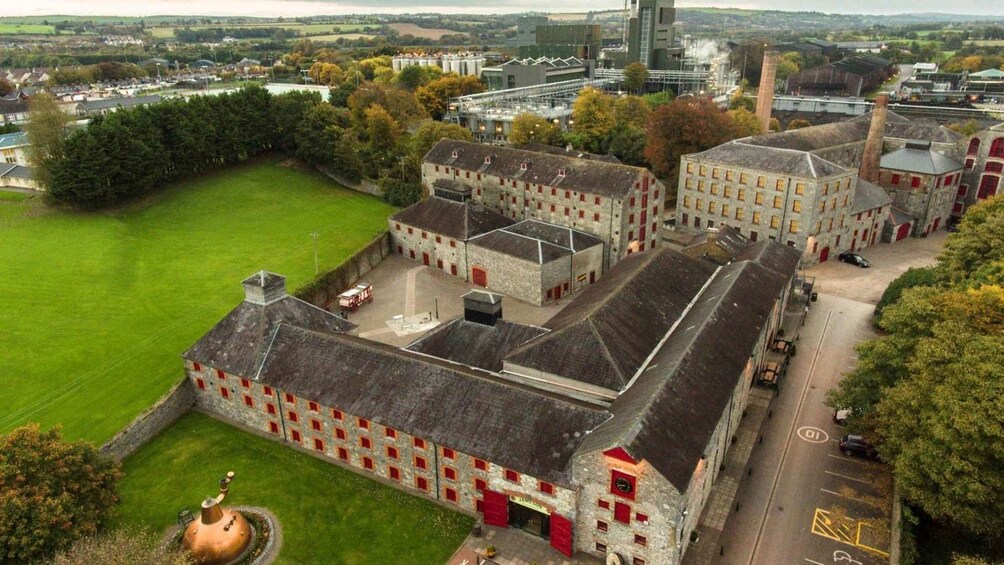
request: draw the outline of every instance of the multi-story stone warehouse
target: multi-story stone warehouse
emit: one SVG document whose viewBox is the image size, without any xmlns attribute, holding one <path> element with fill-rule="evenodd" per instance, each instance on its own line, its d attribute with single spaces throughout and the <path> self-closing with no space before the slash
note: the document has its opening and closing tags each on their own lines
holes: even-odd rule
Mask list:
<svg viewBox="0 0 1004 565">
<path fill-rule="evenodd" d="M 951 215 L 964 168 L 962 163 L 932 150 L 929 142 L 910 142 L 905 147 L 882 156 L 879 183 L 894 197 L 893 205 L 911 215 L 915 220 L 912 236 L 924 236 L 947 225 Z"/>
<path fill-rule="evenodd" d="M 350 335 L 352 324 L 285 294 L 283 277 L 263 272 L 244 280 L 247 298 L 184 354 L 187 375 L 197 390 L 199 406 L 233 422 L 406 491 L 436 500 L 497 527 L 518 527 L 546 539 L 562 554 L 618 555 L 633 564 L 679 564 L 747 402 L 748 393 L 781 320 L 793 283 L 799 252 L 766 240 L 747 247 L 731 264 L 718 267 L 665 248 L 625 257 L 601 280 L 590 286 L 541 328 L 503 321 L 500 296 L 478 291 L 466 297 L 464 318 L 444 325 L 403 350 Z"/>
<path fill-rule="evenodd" d="M 965 158 L 965 170 L 953 210 L 953 216 L 961 216 L 968 207 L 980 201 L 993 196 L 1004 190 L 1004 183 L 1000 180 L 1004 173 L 1004 123 L 999 123 L 974 135 L 968 140 Z"/>
<path fill-rule="evenodd" d="M 422 166 L 422 183 L 427 196 L 442 186 L 460 199 L 467 199 L 514 221 L 533 220 L 570 228 L 598 237 L 604 243 L 604 268 L 609 268 L 630 253 L 660 246 L 660 214 L 665 193 L 663 186 L 648 169 L 598 160 L 557 154 L 491 146 L 454 140 L 442 140 L 435 145 L 424 158 Z"/>
<path fill-rule="evenodd" d="M 684 233 L 700 233 L 709 228 L 726 225 L 738 228 L 743 235 L 754 241 L 764 238 L 774 239 L 804 251 L 805 265 L 826 261 L 831 255 L 858 247 L 864 241 L 863 230 L 869 229 L 868 244 L 876 230 L 858 223 L 879 216 L 884 224 L 895 209 L 885 199 L 868 197 L 858 200 L 860 168 L 865 160 L 873 118 L 880 123 L 871 146 L 875 165 L 871 182 L 879 184 L 880 152 L 901 149 L 914 140 L 929 140 L 932 151 L 954 158 L 961 154 L 962 135 L 943 127 L 912 123 L 879 105 L 874 113 L 843 122 L 739 139 L 700 153 L 683 156 L 681 160 L 676 216 L 677 229 Z M 897 217 L 906 217 L 911 225 L 920 224 L 909 210 L 896 210 Z M 895 190 L 890 186 L 886 192 L 895 199 Z"/>
</svg>

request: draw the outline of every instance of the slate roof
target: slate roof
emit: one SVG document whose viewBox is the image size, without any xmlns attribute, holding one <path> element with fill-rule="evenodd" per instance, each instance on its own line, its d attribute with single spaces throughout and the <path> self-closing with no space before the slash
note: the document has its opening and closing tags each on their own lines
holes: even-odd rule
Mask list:
<svg viewBox="0 0 1004 565">
<path fill-rule="evenodd" d="M 530 219 L 522 221 L 502 229 L 509 232 L 544 241 L 558 246 L 567 248 L 574 252 L 580 251 L 604 243 L 597 237 L 578 230 Z"/>
<path fill-rule="evenodd" d="M 723 225 L 715 231 L 706 231 L 696 236 L 681 252 L 688 256 L 707 260 L 719 265 L 729 264 L 749 243 L 749 239 L 742 235 L 739 230 L 727 225 Z"/>
<path fill-rule="evenodd" d="M 550 332 L 518 348 L 506 357 L 506 362 L 617 391 L 622 390 L 714 270 L 713 266 L 666 248 L 631 255 L 623 259 L 595 284 L 589 286 L 565 308 L 543 325 Z M 555 352 L 574 352 L 566 355 Z"/>
<path fill-rule="evenodd" d="M 469 240 L 469 246 L 487 249 L 519 259 L 541 265 L 548 263 L 572 254 L 571 249 L 550 243 L 541 239 L 517 234 L 504 229 L 499 229 L 476 237 Z"/>
<path fill-rule="evenodd" d="M 444 139 L 439 141 L 424 157 L 425 162 L 468 170 L 512 180 L 558 187 L 563 189 L 622 199 L 648 171 L 644 168 L 593 160 L 586 160 L 568 156 L 543 153 L 455 140 Z M 521 164 L 526 164 L 526 170 L 522 169 Z"/>
<path fill-rule="evenodd" d="M 129 108 L 135 106 L 159 103 L 162 98 L 158 95 L 144 95 L 146 96 L 124 97 L 120 97 L 90 100 L 79 102 L 78 105 L 88 112 L 98 110 L 117 108 Z"/>
<path fill-rule="evenodd" d="M 547 153 L 555 155 L 573 157 L 591 160 L 596 160 L 614 163 L 622 163 L 615 155 L 604 155 L 576 150 L 570 147 L 564 148 L 533 142 L 522 145 L 519 150 Z"/>
<path fill-rule="evenodd" d="M 0 149 L 24 146 L 28 144 L 28 138 L 26 132 L 15 132 L 12 133 L 0 135 Z"/>
<path fill-rule="evenodd" d="M 754 145 L 791 149 L 802 151 L 812 151 L 860 141 L 867 139 L 869 120 L 851 120 L 813 126 L 775 133 L 758 135 L 747 139 L 747 143 Z"/>
<path fill-rule="evenodd" d="M 547 481 L 566 486 L 571 484 L 570 458 L 586 434 L 610 416 L 606 412 L 503 380 L 495 375 L 367 340 L 342 334 L 322 334 L 281 323 L 256 380 L 279 389 L 347 412 Z"/>
<path fill-rule="evenodd" d="M 915 221 L 916 219 L 914 216 L 900 209 L 895 207 L 891 207 L 890 212 L 894 225 L 900 225 Z"/>
<path fill-rule="evenodd" d="M 29 111 L 29 101 L 17 99 L 19 100 L 0 100 L 0 115 L 8 115 L 26 113 Z"/>
<path fill-rule="evenodd" d="M 468 202 L 462 203 L 433 196 L 421 201 L 391 216 L 393 221 L 427 231 L 463 241 L 487 232 L 510 225 L 512 221 L 505 217 L 478 204 Z"/>
<path fill-rule="evenodd" d="M 228 373 L 246 376 L 254 376 L 258 371 L 268 347 L 280 323 L 290 324 L 313 330 L 333 333 L 350 331 L 357 326 L 346 320 L 290 295 L 264 306 L 244 301 L 235 308 L 196 343 L 183 354 L 183 358 L 223 370 Z"/>
<path fill-rule="evenodd" d="M 797 268 L 801 258 L 801 253 L 795 248 L 767 240 L 763 240 L 749 245 L 736 255 L 734 262 L 751 261 L 773 272 L 790 278 Z"/>
<path fill-rule="evenodd" d="M 891 204 L 893 200 L 883 188 L 859 177 L 857 184 L 852 205 L 851 214 L 856 214 Z"/>
<path fill-rule="evenodd" d="M 634 383 L 613 402 L 610 408 L 614 416 L 589 434 L 578 450 L 580 454 L 620 447 L 636 460 L 645 460 L 681 492 L 685 492 L 702 455 L 713 456 L 705 450 L 750 359 L 750 354 L 767 321 L 776 299 L 793 273 L 783 276 L 751 261 L 741 261 L 721 268 L 658 350 Z"/>
<path fill-rule="evenodd" d="M 10 164 L 9 168 L 0 170 L 0 177 L 5 177 L 27 179 L 33 179 L 34 175 L 33 168 L 16 164 Z"/>
<path fill-rule="evenodd" d="M 461 317 L 439 327 L 409 345 L 404 349 L 494 372 L 500 372 L 503 367 L 503 359 L 510 351 L 536 337 L 548 332 L 545 328 L 515 323 L 504 320 L 497 320 L 494 326 L 468 321 Z"/>
<path fill-rule="evenodd" d="M 881 156 L 880 167 L 884 169 L 939 175 L 964 168 L 963 164 L 926 147 L 921 149 L 916 145 L 908 145 L 908 146 Z"/>
<path fill-rule="evenodd" d="M 813 154 L 803 150 L 758 146 L 748 142 L 749 137 L 724 144 L 700 153 L 687 156 L 702 161 L 729 164 L 753 169 L 806 178 L 822 178 L 846 173 L 848 170 Z"/>
</svg>

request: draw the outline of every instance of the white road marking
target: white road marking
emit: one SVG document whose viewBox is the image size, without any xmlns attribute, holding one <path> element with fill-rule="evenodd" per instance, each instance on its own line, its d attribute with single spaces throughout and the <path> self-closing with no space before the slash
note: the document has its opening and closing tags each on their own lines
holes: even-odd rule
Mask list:
<svg viewBox="0 0 1004 565">
<path fill-rule="evenodd" d="M 820 490 L 823 492 L 840 497 L 845 498 L 866 504 L 870 504 L 868 502 L 861 499 L 829 490 L 821 488 Z"/>
<path fill-rule="evenodd" d="M 825 565 L 825 564 L 812 560 L 808 558 L 805 558 L 805 561 L 811 563 L 815 565 Z"/>
<path fill-rule="evenodd" d="M 827 433 L 821 429 L 809 426 L 802 426 L 797 431 L 799 438 L 810 443 L 824 443 L 828 441 L 829 437 Z"/>
<path fill-rule="evenodd" d="M 865 484 L 871 485 L 872 483 L 868 481 L 861 479 L 848 476 L 826 470 L 825 473 L 842 478 L 853 481 L 859 482 Z"/>
<path fill-rule="evenodd" d="M 846 462 L 849 462 L 860 465 L 867 465 L 867 461 L 856 459 L 849 457 L 842 456 L 831 454 L 827 454 L 827 456 Z M 839 441 L 834 439 L 833 441 Z"/>
</svg>

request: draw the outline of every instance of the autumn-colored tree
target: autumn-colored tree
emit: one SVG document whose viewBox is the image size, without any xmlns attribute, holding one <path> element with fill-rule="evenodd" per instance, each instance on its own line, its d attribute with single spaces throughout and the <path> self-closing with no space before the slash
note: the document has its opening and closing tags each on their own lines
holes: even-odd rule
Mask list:
<svg viewBox="0 0 1004 565">
<path fill-rule="evenodd" d="M 947 277 L 956 282 L 961 282 L 970 277 L 985 265 L 1004 258 L 1004 196 L 999 195 L 981 202 L 967 210 L 957 233 L 950 234 L 938 262 Z"/>
<path fill-rule="evenodd" d="M 549 145 L 558 145 L 561 141 L 561 131 L 559 127 L 545 118 L 531 113 L 521 113 L 514 118 L 508 138 L 511 145 L 518 147 L 531 142 Z"/>
<path fill-rule="evenodd" d="M 976 120 L 971 119 L 965 122 L 960 122 L 948 124 L 947 128 L 957 132 L 968 138 L 979 132 L 982 128 Z"/>
<path fill-rule="evenodd" d="M 162 546 L 157 536 L 148 532 L 121 528 L 102 535 L 88 537 L 78 540 L 69 550 L 57 554 L 52 565 L 190 565 L 195 563 L 190 554 L 177 548 L 173 549 Z"/>
<path fill-rule="evenodd" d="M 418 88 L 415 94 L 418 101 L 433 119 L 441 119 L 448 109 L 449 99 L 484 92 L 487 88 L 476 76 L 467 75 L 462 77 L 454 73 L 449 73 Z"/>
<path fill-rule="evenodd" d="M 121 475 L 117 461 L 103 455 L 92 445 L 83 441 L 65 442 L 59 429 L 42 432 L 35 423 L 16 429 L 0 439 L 0 563 L 29 563 L 41 561 L 68 547 L 78 538 L 95 534 L 110 514 L 118 498 L 114 490 Z"/>
<path fill-rule="evenodd" d="M 441 78 L 443 74 L 442 70 L 438 66 L 424 65 L 410 65 L 403 68 L 394 79 L 398 85 L 413 91 L 420 87 L 425 85 L 434 80 Z"/>
<path fill-rule="evenodd" d="M 309 76 L 313 79 L 316 84 L 332 86 L 336 86 L 340 84 L 344 81 L 344 72 L 337 64 L 320 62 L 313 63 L 308 72 Z"/>
<path fill-rule="evenodd" d="M 770 132 L 779 132 L 782 130 L 780 122 L 777 118 L 771 117 L 769 120 L 769 124 L 768 128 Z"/>
<path fill-rule="evenodd" d="M 641 96 L 652 110 L 659 106 L 667 104 L 673 101 L 675 97 L 672 91 L 667 90 Z"/>
<path fill-rule="evenodd" d="M 730 98 L 728 107 L 730 110 L 745 109 L 752 112 L 755 111 L 755 100 L 752 98 L 747 96 L 745 91 L 741 88 L 732 93 Z"/>
<path fill-rule="evenodd" d="M 643 130 L 647 125 L 648 120 L 651 114 L 651 108 L 640 96 L 622 96 L 617 98 L 614 103 L 614 110 L 615 124 L 619 126 L 624 126 Z"/>
<path fill-rule="evenodd" d="M 736 128 L 737 134 L 742 137 L 757 135 L 764 133 L 761 123 L 754 113 L 744 108 L 740 108 L 735 110 L 729 110 L 728 114 L 732 119 Z"/>
<path fill-rule="evenodd" d="M 675 183 L 675 173 L 682 155 L 706 150 L 736 138 L 738 134 L 732 119 L 709 99 L 701 98 L 675 99 L 672 103 L 658 107 L 652 114 L 646 132 L 645 158 L 652 166 L 654 172 L 660 177 L 669 178 L 671 183 Z"/>
<path fill-rule="evenodd" d="M 799 129 L 812 126 L 812 124 L 808 120 L 797 118 L 790 121 L 787 126 L 787 130 L 792 130 Z"/>
<path fill-rule="evenodd" d="M 613 101 L 612 97 L 592 87 L 586 87 L 579 94 L 573 104 L 572 113 L 573 124 L 572 131 L 576 136 L 576 145 L 585 150 L 593 152 L 601 152 L 603 142 L 607 139 L 615 124 Z"/>
<path fill-rule="evenodd" d="M 410 154 L 420 163 L 425 154 L 439 141 L 443 139 L 448 139 L 466 141 L 473 141 L 473 136 L 470 130 L 459 125 L 430 120 L 424 123 L 416 130 L 411 139 L 412 146 Z"/>
<path fill-rule="evenodd" d="M 34 170 L 34 178 L 42 187 L 49 188 L 51 184 L 53 167 L 63 158 L 66 135 L 66 125 L 70 117 L 62 110 L 54 97 L 47 93 L 40 93 L 32 98 L 29 107 L 29 119 L 25 129 L 29 143 L 27 152 L 29 161 Z"/>
<path fill-rule="evenodd" d="M 0 78 L 0 96 L 5 96 L 9 94 L 15 90 L 15 86 L 12 82 L 5 78 Z"/>
<path fill-rule="evenodd" d="M 633 62 L 625 66 L 623 70 L 623 86 L 629 92 L 639 92 L 642 88 L 649 77 L 650 73 L 646 66 L 639 62 Z"/>
</svg>

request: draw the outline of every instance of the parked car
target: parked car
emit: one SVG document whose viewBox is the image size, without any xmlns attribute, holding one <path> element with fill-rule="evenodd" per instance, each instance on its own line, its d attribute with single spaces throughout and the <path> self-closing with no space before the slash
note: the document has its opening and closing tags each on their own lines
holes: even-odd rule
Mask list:
<svg viewBox="0 0 1004 565">
<path fill-rule="evenodd" d="M 850 252 L 846 252 L 839 254 L 838 259 L 839 261 L 855 265 L 861 268 L 870 268 L 870 262 L 863 257 L 856 253 Z"/>
<path fill-rule="evenodd" d="M 855 435 L 844 435 L 839 442 L 839 448 L 846 456 L 854 456 L 870 458 L 876 458 L 878 454 L 876 448 L 861 436 Z"/>
<path fill-rule="evenodd" d="M 854 411 L 853 408 L 843 408 L 834 411 L 833 416 L 833 421 L 837 424 L 842 426 L 846 425 L 848 417 L 852 416 Z"/>
</svg>

